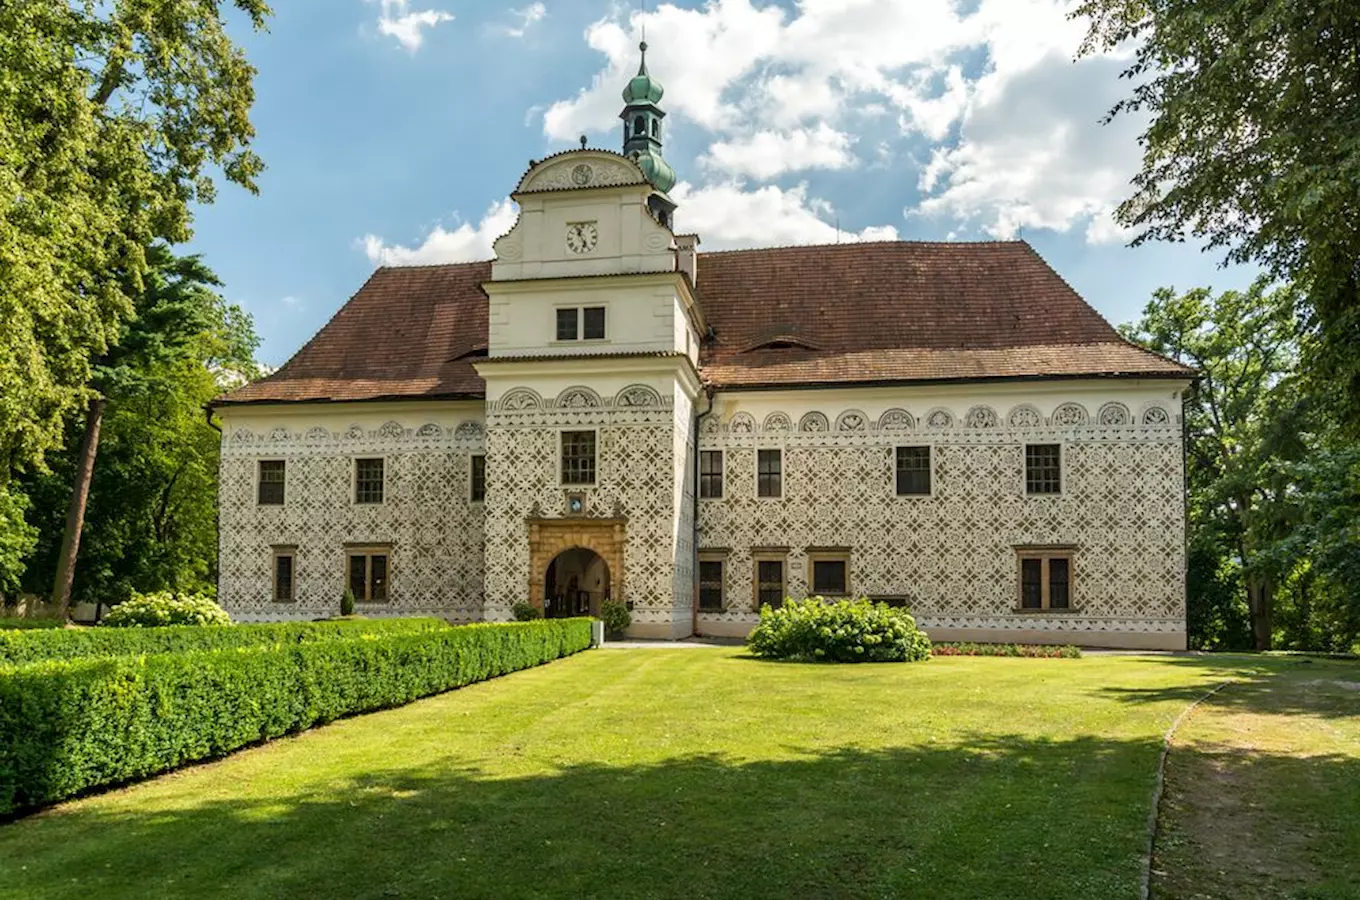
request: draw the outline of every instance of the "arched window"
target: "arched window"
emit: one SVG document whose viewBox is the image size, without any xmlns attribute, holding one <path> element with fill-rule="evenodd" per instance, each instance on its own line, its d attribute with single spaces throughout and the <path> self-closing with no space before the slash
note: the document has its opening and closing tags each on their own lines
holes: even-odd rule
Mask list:
<svg viewBox="0 0 1360 900">
<path fill-rule="evenodd" d="M 660 133 L 660 121 L 655 119 L 652 122 L 652 136 L 658 138 Z"/>
<path fill-rule="evenodd" d="M 645 136 L 647 132 L 645 119 L 642 115 L 638 115 L 634 121 L 634 135 Z"/>
</svg>

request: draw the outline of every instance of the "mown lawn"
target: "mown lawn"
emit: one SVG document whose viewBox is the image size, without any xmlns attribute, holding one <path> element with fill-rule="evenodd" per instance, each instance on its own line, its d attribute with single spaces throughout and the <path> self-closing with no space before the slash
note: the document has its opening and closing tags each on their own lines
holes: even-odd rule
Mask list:
<svg viewBox="0 0 1360 900">
<path fill-rule="evenodd" d="M 1118 657 L 1054 660 L 947 658 L 911 665 L 820 666 L 759 662 L 737 648 L 600 650 L 393 710 L 360 717 L 130 788 L 87 798 L 0 827 L 0 898 L 273 898 L 764 897 L 1135 898 L 1149 801 L 1161 733 L 1191 698 L 1230 675 L 1258 681 L 1286 662 Z"/>
</svg>

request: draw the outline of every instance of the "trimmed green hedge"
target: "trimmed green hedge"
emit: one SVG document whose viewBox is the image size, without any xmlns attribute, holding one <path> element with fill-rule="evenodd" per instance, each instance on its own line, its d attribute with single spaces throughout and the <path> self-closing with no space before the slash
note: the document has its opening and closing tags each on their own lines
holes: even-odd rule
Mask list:
<svg viewBox="0 0 1360 900">
<path fill-rule="evenodd" d="M 50 661 L 0 671 L 0 816 L 48 803 L 94 788 L 133 780 L 356 713 L 380 709 L 536 665 L 586 649 L 591 642 L 589 618 L 517 623 L 471 625 L 417 633 L 357 633 L 350 639 L 210 651 Z"/>
<path fill-rule="evenodd" d="M 908 662 L 925 660 L 930 657 L 931 643 L 906 610 L 863 599 L 843 599 L 831 602 L 818 595 L 801 600 L 788 599 L 777 609 L 767 604 L 761 607 L 759 623 L 747 637 L 748 646 L 755 655 L 775 659 L 834 662 Z"/>
<path fill-rule="evenodd" d="M 0 630 L 21 629 L 27 630 L 36 629 L 56 629 L 65 627 L 65 620 L 47 617 L 0 617 Z"/>
<path fill-rule="evenodd" d="M 0 665 L 19 665 L 46 660 L 107 656 L 121 656 L 287 644 L 352 637 L 364 633 L 401 633 L 447 629 L 448 625 L 441 620 L 430 618 L 384 619 L 254 624 L 230 626 L 170 626 L 144 629 L 96 628 L 0 632 Z"/>
</svg>

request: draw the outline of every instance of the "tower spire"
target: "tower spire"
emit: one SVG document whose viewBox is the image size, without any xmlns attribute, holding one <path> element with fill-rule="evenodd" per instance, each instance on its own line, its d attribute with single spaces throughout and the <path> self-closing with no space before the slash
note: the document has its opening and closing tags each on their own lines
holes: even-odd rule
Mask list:
<svg viewBox="0 0 1360 900">
<path fill-rule="evenodd" d="M 644 37 L 639 46 L 641 58 L 638 74 L 632 78 L 622 92 L 625 106 L 619 117 L 624 121 L 623 152 L 637 163 L 653 186 L 664 194 L 674 186 L 676 180 L 675 173 L 662 157 L 662 121 L 666 114 L 659 104 L 665 92 L 662 83 L 649 73 L 646 62 L 647 43 Z"/>
</svg>

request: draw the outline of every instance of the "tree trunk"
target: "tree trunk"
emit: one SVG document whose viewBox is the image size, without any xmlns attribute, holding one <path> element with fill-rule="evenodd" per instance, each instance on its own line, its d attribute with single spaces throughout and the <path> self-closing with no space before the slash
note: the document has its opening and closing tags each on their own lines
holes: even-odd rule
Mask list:
<svg viewBox="0 0 1360 900">
<path fill-rule="evenodd" d="M 1246 580 L 1250 616 L 1256 651 L 1267 651 L 1272 649 L 1272 629 L 1271 590 L 1269 579 L 1256 575 L 1249 575 Z"/>
<path fill-rule="evenodd" d="M 100 396 L 90 401 L 68 509 L 68 513 L 51 598 L 52 610 L 65 619 L 68 615 L 75 567 L 90 485 L 97 453 L 100 432 L 106 401 Z"/>
</svg>

